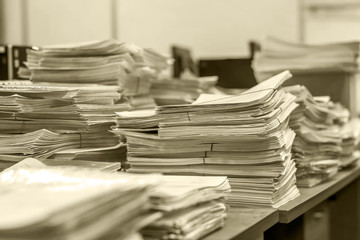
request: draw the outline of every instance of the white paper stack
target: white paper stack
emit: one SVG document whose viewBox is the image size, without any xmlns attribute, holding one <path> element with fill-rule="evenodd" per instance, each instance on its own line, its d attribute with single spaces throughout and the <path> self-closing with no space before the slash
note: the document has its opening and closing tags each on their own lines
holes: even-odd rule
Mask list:
<svg viewBox="0 0 360 240">
<path fill-rule="evenodd" d="M 360 70 L 359 66 L 360 60 L 360 41 L 355 41 L 315 44 L 293 43 L 269 37 L 261 41 L 261 50 L 256 53 L 252 63 L 256 80 L 260 82 L 284 70 L 290 70 L 294 77 L 284 85 L 289 86 L 299 84 L 308 88 L 314 96 L 330 96 L 331 100 L 339 103 L 348 108 L 352 117 L 358 116 L 360 112 L 360 99 L 357 93 L 359 89 Z"/>
<path fill-rule="evenodd" d="M 42 161 L 55 153 L 67 149 L 107 148 L 119 145 L 121 138 L 116 134 L 110 132 L 111 127 L 115 125 L 116 110 L 129 110 L 130 106 L 124 103 L 120 104 L 115 103 L 122 97 L 117 86 L 89 85 L 80 85 L 68 84 L 70 86 L 36 85 L 28 81 L 5 81 L 0 83 L 0 133 L 4 148 L 0 158 L 5 167 L 20 160 L 25 156 L 37 157 Z M 118 156 L 117 165 L 126 160 L 124 154 Z M 107 162 L 111 160 L 96 158 Z M 70 164 L 79 164 L 80 162 Z"/>
<path fill-rule="evenodd" d="M 292 113 L 290 120 L 290 127 L 295 130 L 296 136 L 292 150 L 297 166 L 297 182 L 298 186 L 307 187 L 311 187 L 328 179 L 336 174 L 340 166 L 345 167 L 356 163 L 359 157 L 355 150 L 356 150 L 358 134 L 358 121 L 349 121 L 349 111 L 340 105 L 330 101 L 329 97 L 313 97 L 309 91 L 303 86 L 296 85 L 285 87 L 284 90 L 296 96 L 300 106 Z"/>
<path fill-rule="evenodd" d="M 167 64 L 165 57 L 150 49 L 143 49 L 135 45 L 121 42 L 114 40 L 99 41 L 69 44 L 38 47 L 28 50 L 27 60 L 26 64 L 31 73 L 30 81 L 37 82 L 76 83 L 93 83 L 109 85 L 119 85 L 122 93 L 128 96 L 149 93 L 151 79 L 156 78 L 158 72 L 166 68 Z"/>
<path fill-rule="evenodd" d="M 81 239 L 87 240 L 96 239 L 132 239 L 136 236 L 141 239 L 138 231 L 143 227 L 159 218 L 162 214 L 155 212 L 150 213 L 149 194 L 158 180 L 156 176 L 135 176 L 128 174 L 114 174 L 69 167 L 63 168 L 54 168 L 50 167 L 40 168 L 20 168 L 5 170 L 0 176 L 0 184 L 2 191 L 0 198 L 0 209 L 3 216 L 0 221 L 0 239 Z"/>
<path fill-rule="evenodd" d="M 292 75 L 286 71 L 236 96 L 210 95 L 202 95 L 192 104 L 161 106 L 157 107 L 156 113 L 147 112 L 123 113 L 118 113 L 118 127 L 117 132 L 126 135 L 128 147 L 128 160 L 131 167 L 129 172 L 159 172 L 169 174 L 192 175 L 228 175 L 232 188 L 232 192 L 229 198 L 229 204 L 236 205 L 271 206 L 276 207 L 298 196 L 299 192 L 295 184 L 295 165 L 291 153 L 291 148 L 295 133 L 287 127 L 290 114 L 297 106 L 295 102 L 296 97 L 283 91 L 279 86 Z"/>
<path fill-rule="evenodd" d="M 0 117 L 0 128 L 2 133 L 24 133 L 44 128 L 54 131 L 62 132 L 71 131 L 98 130 L 108 130 L 115 123 L 115 112 L 119 110 L 129 110 L 131 105 L 123 103 L 119 104 L 115 103 L 122 97 L 116 86 L 86 85 L 67 86 L 39 85 L 35 85 L 27 81 L 9 81 L 0 83 L 0 97 L 1 101 L 0 108 L 1 112 Z"/>
<path fill-rule="evenodd" d="M 356 72 L 359 67 L 359 62 L 358 58 L 360 49 L 360 45 L 358 41 L 334 43 L 322 44 L 314 45 L 300 44 L 284 41 L 272 37 L 268 37 L 261 42 L 261 51 L 255 54 L 253 65 L 255 72 L 258 81 L 262 81 L 275 74 L 284 70 L 290 69 L 292 73 L 305 72 L 332 71 Z"/>
<path fill-rule="evenodd" d="M 146 239 L 199 239 L 209 233 L 223 226 L 226 215 L 226 211 L 225 200 L 226 194 L 230 192 L 230 186 L 226 177 L 175 176 L 162 176 L 160 179 L 161 184 L 158 185 L 155 190 L 151 193 L 150 200 L 153 209 L 159 210 L 164 214 L 161 218 L 153 222 L 140 231 Z"/>
<path fill-rule="evenodd" d="M 73 133 L 56 133 L 45 129 L 35 131 L 24 134 L 0 134 L 0 140 L 1 144 L 0 151 L 0 161 L 8 162 L 13 164 L 20 161 L 27 156 L 35 157 L 40 160 L 44 160 L 59 151 L 69 149 L 81 149 L 108 148 L 121 147 L 116 145 L 118 145 L 120 141 L 118 135 L 109 131 Z M 119 157 L 116 162 L 120 162 Z M 81 160 L 87 160 L 86 158 Z"/>
<path fill-rule="evenodd" d="M 200 94 L 205 93 L 209 93 L 212 87 L 214 87 L 217 82 L 218 78 L 217 76 L 209 77 L 200 77 L 185 79 L 180 79 L 164 78 L 153 81 L 151 87 L 150 92 L 154 98 L 157 105 L 168 105 L 181 104 L 192 103 L 198 98 Z"/>
<path fill-rule="evenodd" d="M 23 137 L 28 140 L 24 147 L 10 146 L 9 150 L 3 153 L 4 167 L 9 166 L 9 160 L 16 162 L 20 156 L 33 156 L 43 160 L 60 151 L 66 150 L 73 152 L 52 158 L 48 165 L 70 165 L 105 168 L 120 168 L 120 162 L 125 162 L 124 148 L 120 146 L 121 138 L 108 130 L 115 125 L 116 112 L 129 110 L 136 107 L 145 105 L 144 100 L 132 101 L 128 98 L 135 98 L 138 94 L 149 94 L 151 79 L 157 76 L 160 71 L 166 67 L 166 58 L 150 49 L 143 49 L 134 45 L 122 43 L 114 40 L 101 41 L 63 45 L 38 47 L 28 50 L 26 64 L 31 74 L 30 81 L 9 81 L 0 83 L 0 134 L 16 134 L 19 143 L 24 143 Z M 58 140 L 51 141 L 50 135 L 59 135 Z M 45 140 L 36 138 L 39 134 L 48 136 Z M 31 145 L 36 145 L 41 140 L 41 149 L 35 148 Z M 92 145 L 84 143 L 91 141 Z M 29 147 L 33 151 L 27 151 Z"/>
</svg>

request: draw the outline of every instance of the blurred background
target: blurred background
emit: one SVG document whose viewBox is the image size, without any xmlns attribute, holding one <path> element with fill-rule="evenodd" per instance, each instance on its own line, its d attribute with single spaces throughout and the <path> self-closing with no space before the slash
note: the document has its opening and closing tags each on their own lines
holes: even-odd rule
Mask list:
<svg viewBox="0 0 360 240">
<path fill-rule="evenodd" d="M 171 44 L 182 44 L 192 49 L 195 57 L 244 57 L 249 55 L 249 40 L 259 40 L 265 35 L 269 35 L 286 40 L 307 43 L 319 43 L 333 41 L 358 39 L 360 35 L 360 0 L 345 0 L 341 1 L 329 0 L 254 0 L 250 1 L 228 0 L 83 0 L 0 0 L 0 43 L 34 45 L 43 45 L 113 38 L 128 42 L 132 42 L 145 47 L 151 47 L 164 54 L 169 54 Z"/>
</svg>

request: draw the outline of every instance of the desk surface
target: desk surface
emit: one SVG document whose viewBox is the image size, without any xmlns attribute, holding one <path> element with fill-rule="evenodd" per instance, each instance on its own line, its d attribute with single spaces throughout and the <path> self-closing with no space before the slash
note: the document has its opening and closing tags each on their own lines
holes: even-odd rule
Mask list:
<svg viewBox="0 0 360 240">
<path fill-rule="evenodd" d="M 215 240 L 224 239 L 228 240 L 233 239 L 255 239 L 272 226 L 278 222 L 283 223 L 288 223 L 306 212 L 331 196 L 359 177 L 360 175 L 360 162 L 353 168 L 341 171 L 335 176 L 328 181 L 311 188 L 300 188 L 300 196 L 294 200 L 282 206 L 278 209 L 268 208 L 237 208 L 233 207 L 228 210 L 228 217 L 225 222 L 225 226 L 221 229 L 205 237 L 204 240 Z"/>
<path fill-rule="evenodd" d="M 225 226 L 221 229 L 211 234 L 204 238 L 204 240 L 218 240 L 222 239 L 226 240 L 233 239 L 256 239 L 257 237 L 262 236 L 263 232 L 272 226 L 276 224 L 279 220 L 279 215 L 277 209 L 269 208 L 239 208 L 231 207 L 228 212 L 228 217 L 225 222 Z"/>
<path fill-rule="evenodd" d="M 317 186 L 310 188 L 300 188 L 300 196 L 292 201 L 284 205 L 279 208 L 279 217 L 280 223 L 288 223 L 300 216 L 312 208 L 328 198 L 337 192 L 356 179 L 360 176 L 360 162 L 354 168 L 342 170 L 336 175 L 332 178 L 325 182 Z"/>
</svg>

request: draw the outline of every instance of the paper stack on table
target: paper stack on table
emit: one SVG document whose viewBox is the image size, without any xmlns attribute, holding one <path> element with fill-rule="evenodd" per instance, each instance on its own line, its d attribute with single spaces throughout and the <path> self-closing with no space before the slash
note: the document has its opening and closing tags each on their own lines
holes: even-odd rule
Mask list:
<svg viewBox="0 0 360 240">
<path fill-rule="evenodd" d="M 216 177 L 188 176 L 165 176 L 149 174 L 103 173 L 89 169 L 73 167 L 50 167 L 33 158 L 26 158 L 0 174 L 0 186 L 3 192 L 0 198 L 3 208 L 0 207 L 7 221 L 0 221 L 0 238 L 15 239 L 27 239 L 129 239 L 136 236 L 136 239 L 166 239 L 198 239 L 223 226 L 226 215 L 226 197 L 231 190 L 227 177 L 221 176 Z M 12 202 L 11 206 L 7 208 L 7 202 Z M 137 230 L 143 235 L 137 234 Z"/>
<path fill-rule="evenodd" d="M 218 78 L 217 76 L 211 76 L 209 77 L 200 77 L 189 79 L 180 79 L 164 78 L 152 81 L 150 92 L 155 99 L 156 105 L 167 105 L 182 104 L 191 103 L 197 99 L 201 93 L 209 93 L 210 89 L 216 85 Z"/>
<path fill-rule="evenodd" d="M 47 163 L 53 165 L 79 165 L 103 168 L 108 166 L 112 169 L 126 160 L 123 146 L 119 146 L 122 138 L 108 131 L 115 125 L 116 112 L 129 110 L 135 107 L 143 107 L 149 98 L 142 99 L 142 97 L 132 101 L 128 98 L 135 98 L 139 95 L 149 93 L 151 79 L 156 78 L 160 71 L 167 67 L 166 58 L 150 49 L 143 49 L 134 45 L 122 43 L 114 40 L 92 42 L 52 46 L 38 47 L 28 50 L 26 64 L 31 74 L 30 81 L 8 81 L 0 83 L 0 134 L 29 134 L 25 135 L 16 135 L 19 142 L 23 142 L 21 138 L 35 137 L 28 142 L 32 143 L 38 141 L 36 131 L 44 129 L 60 136 L 61 141 L 68 139 L 67 143 L 53 144 L 57 141 L 43 141 L 41 150 L 18 152 L 12 151 L 11 156 L 5 156 L 2 160 L 9 161 L 5 158 L 13 157 L 13 161 L 22 155 L 36 157 L 42 160 L 57 152 L 70 149 L 74 154 L 63 154 L 60 158 L 52 157 L 53 162 Z M 85 144 L 90 134 L 93 145 Z M 74 143 L 73 136 L 81 138 Z M 113 163 L 118 152 L 122 152 L 117 157 L 117 162 Z M 87 150 L 86 157 L 82 150 Z M 3 166 L 9 166 L 8 161 Z"/>
<path fill-rule="evenodd" d="M 299 192 L 295 185 L 295 164 L 292 159 L 291 148 L 295 133 L 287 127 L 290 114 L 297 106 L 294 96 L 280 89 L 281 84 L 292 75 L 286 71 L 238 95 L 227 96 L 219 95 L 202 95 L 192 104 L 161 106 L 157 107 L 156 113 L 147 112 L 123 113 L 118 113 L 118 127 L 116 131 L 126 136 L 128 147 L 128 160 L 131 167 L 129 172 L 160 172 L 168 174 L 189 175 L 228 175 L 232 190 L 228 202 L 233 205 L 278 206 L 298 196 Z"/>
<path fill-rule="evenodd" d="M 44 128 L 49 130 L 61 132 L 72 131 L 97 130 L 107 130 L 114 124 L 115 118 L 115 111 L 122 110 L 130 110 L 129 104 L 116 104 L 116 101 L 120 99 L 121 95 L 118 91 L 118 87 L 114 86 L 89 85 L 65 87 L 66 86 L 53 86 L 35 85 L 29 82 L 19 81 L 0 82 L 0 97 L 1 101 L 0 108 L 1 112 L 0 117 L 0 128 L 2 133 L 24 133 Z"/>
<path fill-rule="evenodd" d="M 139 94 L 148 92 L 150 86 L 148 78 L 154 76 L 154 72 L 166 68 L 167 65 L 165 57 L 150 49 L 144 49 L 132 44 L 125 43 L 114 40 L 99 41 L 69 44 L 38 47 L 28 50 L 27 60 L 26 64 L 31 73 L 30 79 L 35 82 L 48 82 L 91 83 L 121 85 L 123 90 L 128 94 Z"/>
<path fill-rule="evenodd" d="M 284 70 L 290 70 L 294 77 L 283 86 L 297 85 L 303 85 L 309 89 L 314 96 L 330 96 L 332 101 L 339 102 L 349 110 L 352 117 L 358 116 L 360 112 L 360 99 L 357 93 L 359 92 L 360 66 L 360 41 L 355 41 L 315 44 L 293 43 L 269 37 L 260 42 L 260 51 L 256 52 L 252 64 L 256 80 L 260 82 Z"/>
<path fill-rule="evenodd" d="M 27 81 L 5 81 L 0 83 L 0 133 L 4 148 L 0 158 L 5 167 L 20 160 L 24 157 L 28 156 L 37 157 L 42 161 L 58 151 L 69 149 L 98 148 L 118 146 L 121 140 L 118 135 L 110 132 L 111 126 L 115 126 L 115 111 L 120 109 L 127 110 L 131 107 L 126 104 L 114 104 L 121 96 L 117 86 L 87 85 L 72 85 L 68 87 L 51 85 L 47 86 L 41 85 L 36 85 Z M 124 156 L 119 156 L 117 166 L 119 166 L 121 161 L 127 160 Z"/>
<path fill-rule="evenodd" d="M 150 202 L 154 210 L 159 210 L 164 214 L 161 218 L 151 223 L 140 231 L 146 239 L 198 239 L 223 226 L 226 215 L 225 197 L 230 191 L 230 186 L 226 177 L 212 177 L 190 176 L 161 176 L 160 183 L 150 195 Z"/>
<path fill-rule="evenodd" d="M 56 133 L 45 129 L 35 131 L 24 134 L 0 134 L 0 141 L 1 145 L 0 150 L 0 158 L 1 162 L 12 164 L 20 161 L 27 156 L 31 156 L 39 159 L 40 160 L 44 160 L 59 151 L 67 149 L 90 149 L 115 147 L 120 148 L 119 143 L 119 136 L 109 131 L 73 133 Z M 116 162 L 120 162 L 119 157 Z M 89 159 L 80 159 L 84 161 Z M 97 161 L 100 159 L 98 156 Z"/>
<path fill-rule="evenodd" d="M 297 166 L 297 182 L 298 186 L 309 187 L 313 186 L 328 179 L 336 174 L 340 166 L 343 167 L 356 163 L 359 157 L 356 148 L 358 136 L 359 122 L 355 120 L 349 122 L 349 111 L 340 105 L 332 103 L 328 97 L 313 97 L 309 91 L 304 86 L 296 85 L 283 88 L 285 91 L 289 92 L 297 97 L 297 102 L 300 106 L 291 114 L 289 126 L 296 131 L 296 136 L 292 150 Z"/>
<path fill-rule="evenodd" d="M 0 198 L 0 209 L 3 216 L 0 221 L 0 239 L 81 239 L 87 240 L 96 239 L 122 239 L 126 240 L 133 239 L 136 235 L 140 240 L 139 230 L 160 217 L 162 213 L 150 211 L 149 199 L 151 191 L 158 182 L 157 176 L 145 175 L 116 174 L 106 173 L 81 168 L 62 167 L 24 168 L 20 167 L 4 171 L 0 176 L 0 184 L 2 191 Z"/>
<path fill-rule="evenodd" d="M 354 72 L 358 70 L 359 66 L 359 62 L 358 58 L 360 50 L 360 43 L 357 41 L 352 41 L 339 43 L 317 44 L 310 45 L 304 44 L 300 44 L 284 41 L 272 37 L 268 37 L 261 42 L 261 51 L 256 54 L 255 55 L 253 63 L 254 71 L 257 76 L 257 80 L 262 81 L 275 74 L 284 70 L 290 69 L 292 73 L 318 71 L 337 71 Z"/>
<path fill-rule="evenodd" d="M 85 167 L 94 168 L 104 171 L 115 171 L 126 167 L 126 156 L 127 150 L 125 144 L 119 143 L 120 144 L 107 147 L 75 148 L 64 150 L 57 151 L 47 159 L 43 161 L 45 164 L 53 166 L 65 165 L 76 166 L 81 166 Z M 101 138 L 102 141 L 106 140 L 106 138 Z M 98 146 L 102 146 L 99 143 Z"/>
</svg>

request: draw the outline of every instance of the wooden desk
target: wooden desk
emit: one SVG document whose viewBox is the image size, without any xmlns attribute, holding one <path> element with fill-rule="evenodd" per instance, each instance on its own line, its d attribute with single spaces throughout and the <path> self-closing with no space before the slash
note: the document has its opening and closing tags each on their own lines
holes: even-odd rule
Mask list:
<svg viewBox="0 0 360 240">
<path fill-rule="evenodd" d="M 320 185 L 310 188 L 300 188 L 300 196 L 294 200 L 284 205 L 279 208 L 279 217 L 280 223 L 288 223 L 292 221 L 323 201 L 325 200 L 355 180 L 360 176 L 360 165 L 358 162 L 357 166 L 351 169 L 342 170 L 335 176 L 328 181 L 320 184 Z"/>
<path fill-rule="evenodd" d="M 228 217 L 225 222 L 225 226 L 217 231 L 204 238 L 204 240 L 220 240 L 239 239 L 243 240 L 248 239 L 254 239 L 258 238 L 262 239 L 263 233 L 266 230 L 277 223 L 279 220 L 279 215 L 277 209 L 269 208 L 239 208 L 231 207 L 228 212 Z"/>
</svg>

